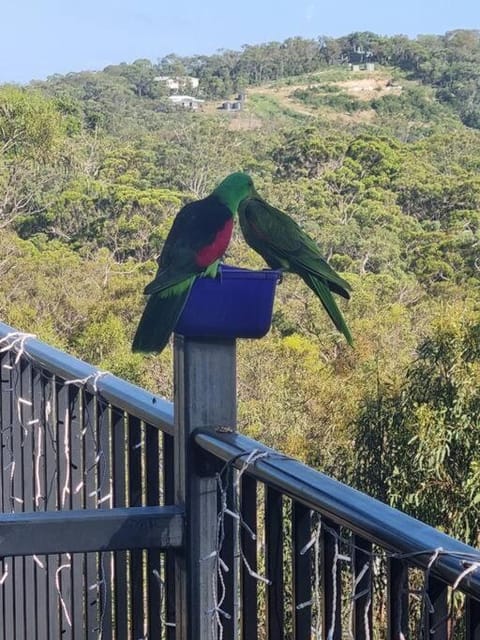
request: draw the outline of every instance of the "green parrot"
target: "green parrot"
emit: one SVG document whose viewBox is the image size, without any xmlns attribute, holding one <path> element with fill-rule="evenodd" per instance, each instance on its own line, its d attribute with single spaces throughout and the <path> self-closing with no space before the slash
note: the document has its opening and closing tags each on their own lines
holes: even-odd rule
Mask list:
<svg viewBox="0 0 480 640">
<path fill-rule="evenodd" d="M 137 352 L 161 352 L 166 345 L 188 298 L 192 286 L 197 277 L 206 276 L 215 277 L 220 259 L 225 252 L 231 238 L 234 220 L 240 201 L 255 193 L 252 179 L 245 173 L 238 172 L 230 175 L 222 181 L 212 193 L 204 199 L 187 204 L 180 210 L 175 218 L 158 260 L 158 271 L 154 280 L 146 286 L 144 293 L 150 295 L 133 340 L 132 351 Z"/>
<path fill-rule="evenodd" d="M 345 337 L 348 343 L 353 346 L 352 337 L 331 292 L 338 294 L 349 300 L 351 286 L 334 271 L 324 259 L 315 243 L 299 226 L 295 221 L 286 214 L 267 203 L 255 193 L 241 202 L 239 209 L 239 220 L 241 229 L 247 243 L 260 254 L 272 269 L 279 269 L 299 275 L 317 296 L 336 327 Z"/>
</svg>

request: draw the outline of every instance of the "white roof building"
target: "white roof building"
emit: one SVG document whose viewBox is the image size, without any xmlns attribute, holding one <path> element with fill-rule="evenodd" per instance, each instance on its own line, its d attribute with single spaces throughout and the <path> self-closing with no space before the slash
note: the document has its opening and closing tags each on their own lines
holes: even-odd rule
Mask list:
<svg viewBox="0 0 480 640">
<path fill-rule="evenodd" d="M 169 96 L 169 100 L 176 105 L 188 109 L 197 110 L 204 101 L 203 99 L 199 99 L 191 96 L 181 95 L 173 95 Z"/>
<path fill-rule="evenodd" d="M 195 77 L 188 76 L 180 77 L 158 76 L 153 79 L 157 82 L 163 82 L 169 89 L 174 90 L 178 90 L 184 87 L 189 86 L 194 89 L 197 89 L 199 85 L 199 79 Z"/>
</svg>

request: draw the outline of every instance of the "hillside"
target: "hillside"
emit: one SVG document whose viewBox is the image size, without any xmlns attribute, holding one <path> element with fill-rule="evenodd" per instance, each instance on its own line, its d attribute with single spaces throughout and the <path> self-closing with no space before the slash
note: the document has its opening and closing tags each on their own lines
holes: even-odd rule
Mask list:
<svg viewBox="0 0 480 640">
<path fill-rule="evenodd" d="M 111 112 L 144 111 L 148 113 L 168 110 L 172 107 L 168 97 L 170 93 L 186 93 L 202 99 L 220 101 L 230 98 L 232 94 L 248 90 L 257 93 L 255 88 L 273 82 L 278 90 L 282 84 L 296 85 L 298 90 L 309 82 L 326 84 L 331 87 L 337 80 L 337 88 L 353 98 L 347 110 L 358 110 L 356 103 L 386 99 L 396 105 L 394 88 L 398 85 L 408 87 L 412 83 L 429 88 L 428 95 L 470 127 L 480 127 L 480 32 L 476 30 L 455 30 L 439 36 L 423 36 L 413 39 L 402 36 L 385 37 L 369 32 L 356 32 L 340 38 L 319 37 L 316 41 L 297 37 L 260 45 L 245 45 L 240 52 L 227 50 L 210 56 L 181 57 L 171 54 L 154 63 L 143 58 L 130 64 L 111 65 L 100 72 L 83 72 L 51 77 L 47 82 L 33 84 L 51 95 L 58 95 L 84 103 L 86 121 L 90 127 L 100 124 L 112 128 Z M 368 90 L 348 70 L 356 67 L 358 76 L 365 76 L 364 67 L 373 66 L 382 70 L 373 77 L 380 82 Z M 382 84 L 383 78 L 392 82 L 384 95 Z M 337 97 L 335 103 L 338 107 L 343 99 Z"/>
<path fill-rule="evenodd" d="M 402 124 L 408 131 L 408 140 L 425 134 L 425 128 L 440 123 L 444 127 L 458 127 L 462 124 L 455 112 L 437 101 L 433 90 L 417 81 L 399 77 L 392 68 L 382 68 L 375 71 L 350 72 L 340 69 L 335 73 L 330 70 L 265 84 L 251 86 L 246 93 L 247 99 L 242 111 L 237 113 L 220 111 L 218 101 L 208 101 L 202 106 L 201 113 L 211 114 L 218 113 L 228 118 L 232 129 L 253 129 L 267 126 L 271 129 L 301 122 L 316 124 L 320 121 L 329 123 L 333 126 L 354 128 L 363 125 L 383 130 L 405 138 L 401 131 Z"/>
<path fill-rule="evenodd" d="M 415 40 L 360 34 L 320 42 L 298 39 L 187 59 L 172 56 L 155 64 L 143 61 L 54 77 L 27 87 L 0 86 L 0 173 L 1 273 L 0 306 L 3 319 L 97 365 L 168 396 L 171 392 L 171 353 L 145 357 L 130 353 L 131 338 L 145 301 L 141 292 L 155 270 L 155 260 L 180 205 L 206 195 L 219 180 L 235 169 L 249 171 L 263 197 L 290 214 L 317 241 L 327 259 L 353 286 L 352 300 L 341 305 L 356 344 L 351 350 L 333 328 L 316 298 L 293 276 L 286 276 L 278 291 L 272 332 L 262 341 L 241 341 L 238 348 L 240 428 L 471 542 L 478 535 L 480 484 L 476 448 L 480 418 L 480 262 L 480 132 L 476 129 L 479 40 L 477 32 L 454 32 Z M 200 78 L 196 94 L 206 101 L 198 113 L 172 107 L 159 75 Z M 246 247 L 237 229 L 227 261 L 261 269 L 263 261 Z M 248 95 L 244 110 L 237 114 L 220 112 L 217 105 L 241 89 Z M 348 63 L 359 50 L 377 65 L 374 71 L 349 71 Z"/>
</svg>

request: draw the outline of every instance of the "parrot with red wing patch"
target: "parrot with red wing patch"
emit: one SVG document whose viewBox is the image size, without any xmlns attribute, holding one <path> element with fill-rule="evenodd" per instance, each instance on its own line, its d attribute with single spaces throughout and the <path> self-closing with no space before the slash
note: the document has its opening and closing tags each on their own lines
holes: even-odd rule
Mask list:
<svg viewBox="0 0 480 640">
<path fill-rule="evenodd" d="M 192 285 L 199 276 L 215 277 L 220 259 L 224 255 L 231 238 L 234 220 L 240 202 L 255 193 L 252 179 L 246 173 L 236 172 L 225 178 L 211 194 L 204 199 L 187 204 L 178 212 L 157 262 L 159 266 L 155 279 L 145 287 L 144 293 L 150 295 L 134 337 L 132 350 L 136 352 L 161 352 L 166 345 L 188 298 Z"/>
</svg>

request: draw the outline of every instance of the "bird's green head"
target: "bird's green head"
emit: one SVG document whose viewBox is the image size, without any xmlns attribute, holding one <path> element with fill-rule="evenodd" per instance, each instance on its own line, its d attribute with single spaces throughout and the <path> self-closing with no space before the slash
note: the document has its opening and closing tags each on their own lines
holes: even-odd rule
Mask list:
<svg viewBox="0 0 480 640">
<path fill-rule="evenodd" d="M 241 201 L 250 196 L 255 195 L 255 190 L 252 178 L 248 174 L 241 172 L 235 172 L 226 177 L 217 187 L 213 192 L 229 209 L 235 215 Z"/>
</svg>

